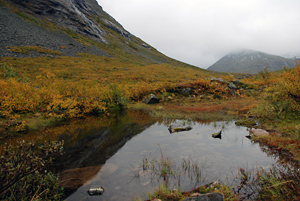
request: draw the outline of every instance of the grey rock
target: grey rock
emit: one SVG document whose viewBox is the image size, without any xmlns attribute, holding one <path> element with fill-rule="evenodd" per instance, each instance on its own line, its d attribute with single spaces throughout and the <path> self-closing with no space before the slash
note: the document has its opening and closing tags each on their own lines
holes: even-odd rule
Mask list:
<svg viewBox="0 0 300 201">
<path fill-rule="evenodd" d="M 218 180 L 212 182 L 205 185 L 204 186 L 205 188 L 209 188 L 213 189 L 214 188 L 218 185 L 223 185 L 225 184 L 221 181 L 223 180 L 218 179 Z"/>
<path fill-rule="evenodd" d="M 227 83 L 228 81 L 221 78 L 217 78 L 214 77 L 210 78 L 210 81 L 212 82 L 216 81 L 222 83 Z"/>
<path fill-rule="evenodd" d="M 183 88 L 181 91 L 182 94 L 185 95 L 190 95 L 192 91 L 192 89 L 190 88 Z"/>
<path fill-rule="evenodd" d="M 190 126 L 184 126 L 174 125 L 170 125 L 168 129 L 170 133 L 178 132 L 187 131 L 191 130 L 193 128 Z"/>
<path fill-rule="evenodd" d="M 107 27 L 115 31 L 119 34 L 128 39 L 129 41 L 131 38 L 131 34 L 127 31 L 122 28 L 121 25 L 118 25 L 108 20 L 104 19 L 103 20 Z"/>
<path fill-rule="evenodd" d="M 237 80 L 231 81 L 235 84 L 241 84 L 241 81 Z"/>
<path fill-rule="evenodd" d="M 88 194 L 91 196 L 96 195 L 102 195 L 104 192 L 105 191 L 103 187 L 102 186 L 98 188 L 92 188 L 88 190 Z"/>
<path fill-rule="evenodd" d="M 144 43 L 141 45 L 146 48 L 150 48 L 150 46 Z"/>
<path fill-rule="evenodd" d="M 143 99 L 143 102 L 147 104 L 154 104 L 159 103 L 159 99 L 153 94 L 150 94 L 149 96 Z"/>
<path fill-rule="evenodd" d="M 252 136 L 268 136 L 269 134 L 270 133 L 263 129 L 252 129 L 249 131 L 251 137 Z"/>
<path fill-rule="evenodd" d="M 232 82 L 231 81 L 228 85 L 229 88 L 232 89 L 237 89 L 237 86 Z"/>
</svg>

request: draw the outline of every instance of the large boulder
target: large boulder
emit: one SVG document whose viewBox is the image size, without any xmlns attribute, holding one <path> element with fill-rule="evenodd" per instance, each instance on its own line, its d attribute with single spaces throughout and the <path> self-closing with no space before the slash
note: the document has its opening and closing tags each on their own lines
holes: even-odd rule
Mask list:
<svg viewBox="0 0 300 201">
<path fill-rule="evenodd" d="M 143 99 L 143 102 L 147 104 L 154 104 L 159 103 L 159 99 L 153 94 L 150 94 L 149 96 Z"/>
<path fill-rule="evenodd" d="M 259 137 L 264 136 L 268 136 L 269 134 L 270 133 L 263 129 L 251 129 L 249 133 L 250 133 L 250 136 L 258 136 Z"/>
<path fill-rule="evenodd" d="M 231 89 L 237 89 L 237 87 L 233 82 L 229 82 L 231 83 L 228 83 L 228 87 Z"/>
</svg>

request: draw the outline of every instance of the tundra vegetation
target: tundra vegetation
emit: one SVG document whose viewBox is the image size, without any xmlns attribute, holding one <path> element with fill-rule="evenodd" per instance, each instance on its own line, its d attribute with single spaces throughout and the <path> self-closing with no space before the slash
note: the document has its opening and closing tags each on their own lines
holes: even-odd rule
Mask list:
<svg viewBox="0 0 300 201">
<path fill-rule="evenodd" d="M 202 193 L 213 191 L 222 192 L 227 200 L 255 198 L 267 200 L 299 200 L 300 185 L 299 172 L 297 166 L 300 156 L 299 148 L 300 144 L 300 63 L 296 61 L 295 68 L 274 72 L 263 71 L 256 75 L 229 74 L 215 73 L 188 65 L 163 56 L 153 48 L 141 47 L 143 41 L 133 36 L 129 42 L 109 28 L 105 30 L 108 34 L 110 44 L 99 43 L 70 30 L 59 27 L 48 21 L 34 18 L 29 14 L 22 13 L 12 8 L 15 13 L 28 22 L 52 30 L 60 30 L 85 46 L 93 45 L 106 51 L 111 57 L 103 57 L 80 52 L 77 57 L 62 56 L 60 51 L 37 46 L 0 47 L 19 54 L 27 54 L 32 51 L 44 54 L 44 57 L 28 58 L 0 57 L 0 113 L 1 165 L 0 198 L 7 200 L 15 200 L 20 197 L 24 200 L 59 200 L 63 198 L 62 192 L 57 175 L 46 171 L 46 167 L 56 155 L 61 153 L 62 144 L 51 142 L 36 143 L 32 142 L 19 142 L 12 145 L 2 143 L 9 138 L 20 136 L 25 137 L 27 132 L 55 126 L 71 119 L 88 118 L 92 115 L 99 115 L 104 118 L 119 110 L 144 110 L 153 116 L 168 119 L 183 119 L 197 121 L 216 121 L 228 118 L 255 118 L 259 123 L 259 127 L 270 131 L 270 135 L 251 139 L 281 154 L 287 152 L 293 165 L 274 166 L 271 170 L 241 170 L 237 180 L 238 185 L 231 187 L 219 185 L 216 189 L 200 188 L 194 190 Z M 168 181 L 172 168 L 178 169 L 167 156 L 160 159 L 143 159 L 145 169 L 153 167 L 156 173 L 162 176 L 164 180 Z M 181 200 L 188 193 L 169 190 L 165 184 L 148 197 L 169 200 Z M 146 105 L 141 102 L 143 98 L 154 93 L 160 100 L 159 105 Z M 238 80 L 236 89 L 228 87 L 228 82 Z M 197 173 L 195 178 L 199 178 L 198 166 L 194 164 L 191 170 Z M 127 41 L 129 50 L 124 51 L 124 45 Z M 0 5 L 7 5 L 6 1 L 0 0 Z M 214 76 L 217 80 L 210 80 Z M 61 46 L 61 51 L 66 47 Z"/>
<path fill-rule="evenodd" d="M 260 122 L 260 127 L 272 131 L 271 135 L 253 139 L 265 144 L 281 152 L 289 152 L 292 156 L 291 160 L 299 162 L 300 132 L 299 118 L 300 102 L 300 66 L 297 61 L 295 68 L 276 72 L 269 72 L 265 71 L 239 80 L 244 85 L 238 89 L 230 89 L 225 82 L 214 82 L 209 79 L 216 74 L 188 67 L 176 66 L 169 64 L 151 64 L 145 65 L 135 64 L 116 58 L 101 57 L 87 54 L 82 54 L 77 57 L 63 57 L 13 58 L 1 58 L 0 83 L 0 108 L 1 138 L 3 139 L 16 135 L 25 135 L 30 130 L 36 130 L 75 118 L 82 118 L 92 115 L 101 115 L 105 117 L 117 109 L 141 109 L 154 116 L 165 118 L 178 118 L 190 120 L 214 121 L 234 116 L 241 118 L 254 117 Z M 253 178 L 254 171 L 241 170 L 240 185 L 249 191 L 247 195 L 253 194 L 264 199 L 295 198 L 299 187 L 299 172 L 275 167 L 270 172 L 263 170 L 258 170 Z M 27 178 L 31 180 L 31 176 L 47 178 L 54 182 L 53 187 L 57 188 L 54 175 L 45 174 L 41 175 L 36 171 L 29 176 L 21 178 L 7 190 L 2 192 L 2 195 L 11 195 L 27 190 L 16 187 Z M 154 93 L 160 100 L 159 105 L 146 105 L 140 102 L 145 96 Z M 218 74 L 222 79 L 230 81 L 235 80 L 239 75 Z M 153 196 L 156 197 L 166 190 L 162 185 Z M 182 89 L 191 89 L 189 94 L 182 93 Z M 16 150 L 30 145 L 16 145 Z M 3 156 L 14 152 L 6 151 Z M 23 174 L 28 174 L 25 167 Z M 254 185 L 256 189 L 250 192 Z M 7 163 L 2 161 L 1 166 Z"/>
</svg>

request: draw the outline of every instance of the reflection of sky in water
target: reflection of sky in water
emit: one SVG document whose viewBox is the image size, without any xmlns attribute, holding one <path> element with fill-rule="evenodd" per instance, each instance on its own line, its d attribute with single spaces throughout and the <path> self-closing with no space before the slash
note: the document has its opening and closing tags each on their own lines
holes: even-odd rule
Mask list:
<svg viewBox="0 0 300 201">
<path fill-rule="evenodd" d="M 177 160 L 180 166 L 183 157 L 187 158 L 190 156 L 193 161 L 198 162 L 203 169 L 203 173 L 205 180 L 202 184 L 208 183 L 221 178 L 225 183 L 239 167 L 244 168 L 252 168 L 258 166 L 268 168 L 274 163 L 273 159 L 267 157 L 265 153 L 261 151 L 258 144 L 252 144 L 250 140 L 245 137 L 249 133 L 245 127 L 238 127 L 232 122 L 227 123 L 219 122 L 216 124 L 202 125 L 195 123 L 192 124 L 193 129 L 189 131 L 170 134 L 166 126 L 157 124 L 152 126 L 126 143 L 116 154 L 106 161 L 106 163 L 94 178 L 81 187 L 72 195 L 67 200 L 132 200 L 136 195 L 141 197 L 159 185 L 149 182 L 149 177 L 140 176 L 137 180 L 131 170 L 136 172 L 136 168 L 141 160 L 146 157 L 150 160 L 154 158 L 159 159 L 161 155 L 158 144 L 162 150 L 164 157 L 169 157 Z M 88 197 L 87 190 L 92 187 L 99 187 L 102 186 L 105 188 L 105 193 L 101 196 Z M 212 134 L 222 129 L 223 124 L 222 140 L 210 137 Z M 190 190 L 190 185 L 183 185 L 181 190 Z"/>
</svg>

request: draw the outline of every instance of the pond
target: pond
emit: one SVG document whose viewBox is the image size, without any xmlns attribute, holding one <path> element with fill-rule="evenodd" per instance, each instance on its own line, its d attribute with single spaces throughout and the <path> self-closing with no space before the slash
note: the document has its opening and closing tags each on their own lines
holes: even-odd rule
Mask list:
<svg viewBox="0 0 300 201">
<path fill-rule="evenodd" d="M 57 162 L 55 167 L 60 173 L 61 182 L 69 194 L 67 200 L 131 200 L 137 197 L 146 198 L 147 192 L 152 192 L 154 188 L 164 181 L 148 169 L 143 172 L 141 166 L 143 160 L 153 161 L 168 158 L 180 167 L 183 161 L 189 161 L 200 171 L 200 178 L 186 176 L 181 168 L 175 168 L 179 173 L 179 177 L 167 182 L 170 188 L 181 186 L 181 190 L 190 190 L 196 185 L 203 185 L 219 179 L 224 183 L 231 184 L 239 168 L 250 169 L 257 167 L 269 168 L 276 162 L 275 158 L 266 154 L 259 145 L 246 138 L 249 133 L 248 128 L 235 125 L 235 121 L 221 122 L 191 122 L 178 120 L 170 121 L 158 119 L 153 119 L 144 113 L 132 111 L 122 115 L 112 116 L 106 119 L 100 118 L 81 120 L 63 127 L 55 131 L 55 139 L 65 140 L 65 154 Z M 193 128 L 189 131 L 170 133 L 168 129 L 170 124 L 188 125 Z M 102 196 L 89 196 L 87 192 L 90 188 L 102 187 L 106 190 Z M 213 138 L 212 134 L 222 130 L 222 138 Z"/>
</svg>

